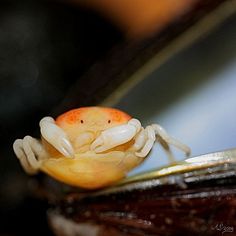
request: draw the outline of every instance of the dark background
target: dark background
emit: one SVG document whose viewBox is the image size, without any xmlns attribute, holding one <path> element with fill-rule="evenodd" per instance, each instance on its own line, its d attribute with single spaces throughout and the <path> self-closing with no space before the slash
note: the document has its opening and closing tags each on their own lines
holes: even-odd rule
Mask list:
<svg viewBox="0 0 236 236">
<path fill-rule="evenodd" d="M 31 195 L 30 186 L 35 183 L 28 179 L 17 161 L 12 149 L 12 144 L 16 138 L 21 138 L 28 134 L 38 137 L 38 122 L 43 116 L 62 112 L 69 108 L 62 106 L 53 112 L 76 82 L 95 62 L 102 58 L 113 45 L 123 40 L 122 34 L 105 19 L 90 10 L 58 1 L 28 0 L 2 0 L 0 4 L 0 140 L 1 144 L 0 155 L 0 235 L 51 235 L 47 229 L 46 214 L 47 204 Z"/>
</svg>

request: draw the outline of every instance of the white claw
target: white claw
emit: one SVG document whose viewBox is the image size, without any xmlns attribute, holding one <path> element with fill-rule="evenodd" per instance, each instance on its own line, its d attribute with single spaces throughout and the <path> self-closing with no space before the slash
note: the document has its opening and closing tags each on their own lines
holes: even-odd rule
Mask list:
<svg viewBox="0 0 236 236">
<path fill-rule="evenodd" d="M 45 117 L 40 121 L 39 125 L 40 125 L 41 134 L 45 140 L 55 147 L 58 151 L 64 155 L 64 156 L 72 158 L 74 157 L 74 150 L 66 134 L 60 127 L 56 125 L 54 119 L 51 117 Z"/>
<path fill-rule="evenodd" d="M 96 153 L 103 152 L 120 145 L 125 143 L 129 141 L 140 131 L 141 127 L 141 123 L 136 119 L 131 119 L 127 124 L 121 125 L 114 127 L 108 129 L 101 132 L 100 136 L 92 143 L 90 149 L 96 152 Z"/>
</svg>

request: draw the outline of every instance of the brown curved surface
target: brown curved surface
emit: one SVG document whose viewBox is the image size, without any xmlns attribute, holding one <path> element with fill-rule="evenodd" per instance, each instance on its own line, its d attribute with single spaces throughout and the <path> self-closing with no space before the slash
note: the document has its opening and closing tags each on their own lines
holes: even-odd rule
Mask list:
<svg viewBox="0 0 236 236">
<path fill-rule="evenodd" d="M 202 175 L 199 177 L 187 174 L 176 175 L 163 179 L 163 181 L 157 180 L 144 181 L 141 185 L 131 184 L 130 188 L 122 188 L 112 192 L 103 191 L 99 193 L 91 193 L 84 196 L 77 193 L 67 195 L 49 215 L 53 229 L 58 228 L 55 222 L 58 217 L 66 224 L 70 224 L 69 227 L 72 233 L 63 235 L 76 235 L 85 225 L 89 230 L 94 230 L 92 235 L 96 236 L 105 235 L 181 235 L 215 235 L 222 235 L 223 230 L 225 235 L 235 235 L 236 221 L 236 176 L 235 169 L 232 168 L 218 173 Z"/>
</svg>

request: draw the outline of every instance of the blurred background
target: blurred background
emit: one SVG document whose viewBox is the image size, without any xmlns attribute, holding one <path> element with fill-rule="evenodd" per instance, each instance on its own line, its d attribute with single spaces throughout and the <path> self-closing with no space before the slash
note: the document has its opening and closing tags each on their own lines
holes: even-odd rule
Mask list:
<svg viewBox="0 0 236 236">
<path fill-rule="evenodd" d="M 204 1 L 198 0 L 192 1 L 182 0 L 175 4 L 170 0 L 150 0 L 148 3 L 144 0 L 129 1 L 97 0 L 86 1 L 80 0 L 67 1 L 45 0 L 2 0 L 0 4 L 0 159 L 0 235 L 51 235 L 47 222 L 46 211 L 48 207 L 47 201 L 37 198 L 35 192 L 39 179 L 43 179 L 45 175 L 40 175 L 35 178 L 29 177 L 24 173 L 13 153 L 12 144 L 16 138 L 22 138 L 28 134 L 39 138 L 38 122 L 43 116 L 50 115 L 55 116 L 72 108 L 99 104 L 117 107 L 142 120 L 144 125 L 151 123 L 159 123 L 172 135 L 192 147 L 192 155 L 196 155 L 236 147 L 236 127 L 235 123 L 236 107 L 236 15 L 236 1 Z M 132 173 L 167 164 L 169 164 L 160 146 L 156 145 L 149 159 Z M 178 160 L 185 158 L 182 154 L 173 150 Z"/>
</svg>

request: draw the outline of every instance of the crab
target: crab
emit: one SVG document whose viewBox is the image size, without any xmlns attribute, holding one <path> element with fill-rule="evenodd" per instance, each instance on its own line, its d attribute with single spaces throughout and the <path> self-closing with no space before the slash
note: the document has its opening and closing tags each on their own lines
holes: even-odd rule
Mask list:
<svg viewBox="0 0 236 236">
<path fill-rule="evenodd" d="M 35 174 L 41 171 L 46 173 L 57 180 L 65 183 L 69 185 L 89 189 L 95 189 L 111 185 L 125 177 L 129 171 L 143 162 L 150 152 L 156 140 L 160 141 L 164 148 L 169 152 L 169 145 L 172 145 L 181 150 L 188 156 L 190 153 L 190 148 L 172 137 L 158 124 L 154 124 L 143 127 L 138 119 L 133 118 L 126 113 L 118 109 L 102 107 L 84 107 L 71 110 L 61 115 L 54 120 L 52 117 L 43 117 L 39 123 L 41 134 L 41 141 L 30 136 L 26 136 L 22 139 L 15 140 L 13 147 L 15 153 L 25 171 L 29 174 Z"/>
</svg>

